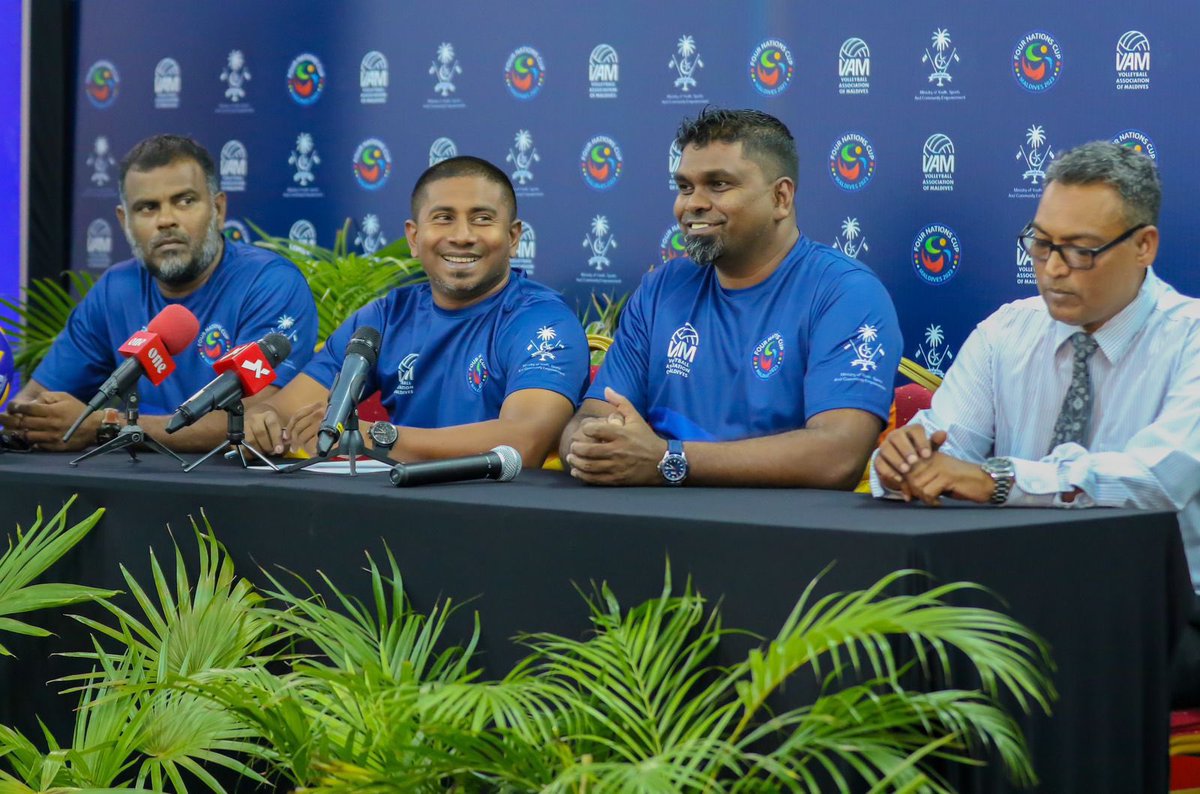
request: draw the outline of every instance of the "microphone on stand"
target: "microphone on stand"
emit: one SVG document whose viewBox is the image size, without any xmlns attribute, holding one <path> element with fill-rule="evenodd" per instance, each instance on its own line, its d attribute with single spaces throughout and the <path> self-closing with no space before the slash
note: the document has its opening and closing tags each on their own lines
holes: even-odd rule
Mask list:
<svg viewBox="0 0 1200 794">
<path fill-rule="evenodd" d="M 380 331 L 365 325 L 357 329 L 347 345 L 342 368 L 332 386 L 327 410 L 318 432 L 316 454 L 322 458 L 327 457 L 342 435 L 347 421 L 361 399 L 368 378 L 378 359 L 381 337 Z"/>
<path fill-rule="evenodd" d="M 291 344 L 287 337 L 277 333 L 271 333 L 258 341 L 240 346 L 232 350 L 213 364 L 213 369 L 220 374 L 178 407 L 166 426 L 166 433 L 173 433 L 192 424 L 214 410 L 229 408 L 242 399 L 258 393 L 276 379 L 276 368 L 291 353 Z"/>
<path fill-rule="evenodd" d="M 486 479 L 504 482 L 513 480 L 522 469 L 521 454 L 511 446 L 501 445 L 486 453 L 456 458 L 407 464 L 401 463 L 394 466 L 389 475 L 394 486 L 403 487 Z"/>
</svg>

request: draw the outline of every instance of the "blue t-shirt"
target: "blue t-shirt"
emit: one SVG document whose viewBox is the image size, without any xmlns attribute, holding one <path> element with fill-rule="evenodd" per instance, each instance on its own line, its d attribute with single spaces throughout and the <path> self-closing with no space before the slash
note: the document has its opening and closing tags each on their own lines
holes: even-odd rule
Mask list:
<svg viewBox="0 0 1200 794">
<path fill-rule="evenodd" d="M 589 375 L 589 355 L 584 330 L 558 293 L 527 278 L 515 269 L 503 291 L 463 310 L 447 311 L 434 304 L 429 284 L 402 287 L 358 311 L 333 334 L 303 372 L 329 389 L 341 368 L 347 344 L 359 326 L 372 327 L 382 333 L 380 356 L 363 393 L 381 392 L 382 403 L 396 425 L 425 428 L 438 428 L 497 419 L 504 399 L 516 391 L 533 388 L 550 390 L 562 395 L 577 406 Z"/>
<path fill-rule="evenodd" d="M 64 391 L 87 402 L 123 359 L 116 350 L 169 304 L 180 303 L 198 318 L 200 330 L 196 340 L 173 358 L 177 369 L 156 388 L 144 376 L 139 383 L 140 409 L 148 415 L 173 413 L 180 404 L 215 377 L 211 365 L 236 346 L 258 340 L 272 331 L 286 335 L 292 343 L 291 355 L 277 369 L 276 386 L 282 387 L 296 375 L 310 359 L 316 342 L 317 316 L 312 294 L 302 273 L 290 262 L 264 249 L 226 240 L 222 260 L 202 288 L 179 300 L 165 299 L 151 273 L 135 259 L 122 262 L 107 270 L 71 315 L 64 330 L 32 377 L 50 391 Z"/>
<path fill-rule="evenodd" d="M 861 409 L 887 420 L 903 343 L 891 297 L 872 271 L 836 250 L 801 237 L 770 278 L 748 289 L 730 290 L 720 286 L 714 267 L 701 267 L 686 259 L 677 259 L 646 275 L 622 314 L 618 332 L 587 397 L 603 400 L 606 385 L 626 396 L 660 436 L 687 441 L 728 441 L 771 435 L 804 427 L 810 416 L 833 409 Z"/>
</svg>

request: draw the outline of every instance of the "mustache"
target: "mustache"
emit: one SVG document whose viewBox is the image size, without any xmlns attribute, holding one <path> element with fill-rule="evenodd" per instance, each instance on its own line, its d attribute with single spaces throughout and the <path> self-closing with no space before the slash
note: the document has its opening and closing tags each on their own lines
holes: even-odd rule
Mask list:
<svg viewBox="0 0 1200 794">
<path fill-rule="evenodd" d="M 185 245 L 190 243 L 190 238 L 187 234 L 171 233 L 157 234 L 152 238 L 149 244 L 151 248 L 167 243 L 180 243 Z"/>
</svg>

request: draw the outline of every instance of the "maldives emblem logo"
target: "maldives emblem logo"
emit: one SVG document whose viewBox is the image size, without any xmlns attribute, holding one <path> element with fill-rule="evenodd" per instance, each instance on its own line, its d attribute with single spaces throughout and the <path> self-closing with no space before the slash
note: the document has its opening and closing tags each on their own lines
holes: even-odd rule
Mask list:
<svg viewBox="0 0 1200 794">
<path fill-rule="evenodd" d="M 1026 130 L 1025 144 L 1020 146 L 1015 159 L 1025 164 L 1025 170 L 1022 176 L 1022 185 L 1010 193 L 1010 198 L 1037 198 L 1042 193 L 1038 183 L 1044 183 L 1046 168 L 1055 156 L 1052 146 L 1048 144 L 1045 130 L 1041 125 L 1033 124 Z M 1030 184 L 1027 188 L 1024 183 L 1027 179 Z"/>
<path fill-rule="evenodd" d="M 530 47 L 525 46 L 517 49 L 510 54 L 505 66 L 505 82 L 511 94 L 518 99 L 529 100 L 535 97 L 540 91 L 544 82 L 545 68 L 542 58 L 538 51 Z"/>
<path fill-rule="evenodd" d="M 943 378 L 954 356 L 949 346 L 944 344 L 943 328 L 939 325 L 931 324 L 925 329 L 924 338 L 924 344 L 919 346 L 914 357 L 917 361 L 924 361 L 927 368 L 931 373 Z"/>
<path fill-rule="evenodd" d="M 489 370 L 485 360 L 482 354 L 475 357 L 471 362 L 467 371 L 467 382 L 469 387 L 476 393 L 480 393 L 490 376 Z"/>
<path fill-rule="evenodd" d="M 676 258 L 686 257 L 686 249 L 683 232 L 677 224 L 673 224 L 665 230 L 660 242 L 660 254 L 661 260 L 664 265 Z"/>
<path fill-rule="evenodd" d="M 1012 61 L 1014 77 L 1021 86 L 1028 91 L 1038 93 L 1049 89 L 1057 82 L 1062 68 L 1062 50 L 1055 38 L 1048 33 L 1041 31 L 1034 31 L 1021 38 L 1014 47 Z"/>
<path fill-rule="evenodd" d="M 246 66 L 245 57 L 242 51 L 235 49 L 230 52 L 227 57 L 226 67 L 222 71 L 219 78 L 226 84 L 225 97 L 230 103 L 238 103 L 246 97 L 246 85 L 251 79 L 251 75 Z"/>
<path fill-rule="evenodd" d="M 869 251 L 869 246 L 866 237 L 862 233 L 858 218 L 846 217 L 841 224 L 841 236 L 833 242 L 832 247 L 850 257 L 857 259 L 861 253 Z"/>
<path fill-rule="evenodd" d="M 90 67 L 85 77 L 84 86 L 85 93 L 93 106 L 100 109 L 108 108 L 116 101 L 120 80 L 118 72 L 114 64 L 107 60 L 99 60 Z"/>
<path fill-rule="evenodd" d="M 367 255 L 373 254 L 388 243 L 383 235 L 380 222 L 377 215 L 369 213 L 363 217 L 361 225 L 354 242 Z"/>
<path fill-rule="evenodd" d="M 857 367 L 862 373 L 878 369 L 877 359 L 883 358 L 886 353 L 881 342 L 877 343 L 878 335 L 878 329 L 870 324 L 864 324 L 857 329 L 855 337 L 843 345 L 843 349 L 854 351 L 855 357 L 851 362 L 851 366 Z"/>
<path fill-rule="evenodd" d="M 542 326 L 537 333 L 537 338 L 529 342 L 526 349 L 530 354 L 530 358 L 542 363 L 555 360 L 555 352 L 565 349 L 565 345 L 557 338 L 557 334 L 552 326 Z"/>
<path fill-rule="evenodd" d="M 386 183 L 391 167 L 391 160 L 390 153 L 386 145 L 380 140 L 376 138 L 369 138 L 360 143 L 355 152 L 353 160 L 353 168 L 356 179 L 362 188 L 369 190 L 376 190 L 380 188 Z"/>
<path fill-rule="evenodd" d="M 584 181 L 591 187 L 598 190 L 607 190 L 616 184 L 623 166 L 623 159 L 620 148 L 612 137 L 602 135 L 591 138 L 585 145 L 581 154 L 580 168 Z"/>
<path fill-rule="evenodd" d="M 682 35 L 677 43 L 676 51 L 669 62 L 668 68 L 675 70 L 677 74 L 674 84 L 676 88 L 684 92 L 689 92 L 698 84 L 694 75 L 697 68 L 703 68 L 704 64 L 697 50 L 695 39 L 690 35 Z"/>
<path fill-rule="evenodd" d="M 432 144 L 429 151 L 429 165 L 432 166 L 458 155 L 457 147 L 454 141 L 447 137 L 438 137 Z"/>
<path fill-rule="evenodd" d="M 1157 151 L 1153 142 L 1144 132 L 1134 129 L 1128 129 L 1119 133 L 1112 138 L 1112 142 L 1147 156 L 1153 161 L 1157 162 Z"/>
<path fill-rule="evenodd" d="M 947 29 L 937 28 L 931 36 L 933 52 L 927 47 L 924 52 L 921 63 L 932 65 L 932 71 L 928 77 L 928 82 L 936 82 L 937 87 L 943 87 L 944 83 L 954 81 L 948 70 L 952 64 L 961 60 L 956 48 L 952 46 L 951 38 Z"/>
<path fill-rule="evenodd" d="M 931 284 L 940 285 L 951 279 L 957 272 L 961 256 L 961 247 L 955 232 L 944 224 L 929 224 L 920 230 L 912 244 L 912 259 L 915 272 L 924 281 Z"/>
<path fill-rule="evenodd" d="M 774 96 L 783 92 L 789 86 L 794 70 L 794 63 L 791 52 L 782 41 L 775 39 L 768 39 L 757 46 L 750 59 L 750 80 L 759 93 L 769 96 Z"/>
<path fill-rule="evenodd" d="M 506 161 L 516 166 L 510 177 L 518 186 L 523 186 L 534 179 L 531 169 L 532 163 L 540 161 L 540 156 L 534 146 L 531 133 L 527 130 L 519 130 L 514 137 L 514 144 L 506 156 Z"/>
<path fill-rule="evenodd" d="M 197 347 L 203 360 L 210 364 L 223 356 L 231 347 L 231 336 L 225 327 L 219 323 L 212 323 L 206 327 L 197 339 Z"/>
<path fill-rule="evenodd" d="M 106 136 L 98 136 L 94 142 L 93 151 L 86 160 L 86 164 L 93 169 L 90 179 L 97 186 L 104 186 L 110 181 L 111 177 L 109 170 L 116 165 L 115 159 L 112 157 L 108 140 Z"/>
<path fill-rule="evenodd" d="M 829 163 L 831 177 L 838 187 L 847 191 L 857 191 L 867 186 L 873 178 L 876 166 L 876 160 L 873 147 L 867 138 L 857 133 L 848 133 L 836 139 L 830 152 Z"/>
<path fill-rule="evenodd" d="M 780 369 L 784 360 L 784 341 L 782 335 L 776 331 L 758 343 L 754 350 L 752 361 L 754 374 L 761 379 L 765 380 L 775 375 Z"/>
<path fill-rule="evenodd" d="M 610 266 L 610 261 L 606 254 L 609 249 L 618 247 L 615 238 L 611 233 L 607 218 L 602 215 L 596 215 L 591 222 L 591 233 L 584 238 L 583 247 L 590 250 L 591 256 L 588 261 L 588 265 L 596 270 L 601 271 Z"/>
<path fill-rule="evenodd" d="M 429 70 L 429 74 L 436 77 L 434 92 L 445 98 L 457 90 L 453 80 L 454 76 L 462 73 L 462 69 L 456 58 L 452 43 L 442 42 L 437 49 L 436 58 Z"/>
<path fill-rule="evenodd" d="M 323 65 L 317 56 L 310 53 L 304 53 L 293 59 L 288 69 L 287 78 L 287 86 L 292 99 L 301 105 L 312 105 L 319 99 L 324 88 L 325 82 L 325 73 Z"/>
<path fill-rule="evenodd" d="M 293 181 L 306 188 L 315 178 L 313 170 L 321 161 L 315 148 L 315 144 L 311 134 L 307 133 L 300 133 L 298 137 L 293 151 L 288 158 L 288 163 L 294 167 Z"/>
<path fill-rule="evenodd" d="M 246 226 L 239 221 L 232 219 L 228 219 L 225 223 L 223 227 L 222 233 L 227 241 L 239 243 L 249 243 L 249 232 Z"/>
</svg>

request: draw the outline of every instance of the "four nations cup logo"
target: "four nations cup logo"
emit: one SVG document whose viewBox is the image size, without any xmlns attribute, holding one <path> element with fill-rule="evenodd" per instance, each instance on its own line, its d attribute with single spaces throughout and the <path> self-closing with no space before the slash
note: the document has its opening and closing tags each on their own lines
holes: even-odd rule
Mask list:
<svg viewBox="0 0 1200 794">
<path fill-rule="evenodd" d="M 360 143 L 355 152 L 353 160 L 353 168 L 356 179 L 362 188 L 369 190 L 376 190 L 382 187 L 386 182 L 391 170 L 391 158 L 387 146 L 380 140 L 376 138 L 369 138 Z"/>
<path fill-rule="evenodd" d="M 545 68 L 542 58 L 538 51 L 526 46 L 517 49 L 510 54 L 505 66 L 505 82 L 511 94 L 518 99 L 529 100 L 537 96 L 544 82 Z"/>
<path fill-rule="evenodd" d="M 117 97 L 120 80 L 118 72 L 114 64 L 106 60 L 99 60 L 90 67 L 85 78 L 84 85 L 85 93 L 93 106 L 100 109 L 108 108 L 114 103 Z"/>
<path fill-rule="evenodd" d="M 794 70 L 794 63 L 791 52 L 781 40 L 769 39 L 759 44 L 751 55 L 749 71 L 752 85 L 762 94 L 769 96 L 775 96 L 785 91 L 790 83 Z"/>
<path fill-rule="evenodd" d="M 623 168 L 623 160 L 620 148 L 613 138 L 601 135 L 591 138 L 585 145 L 581 154 L 580 166 L 583 179 L 591 187 L 598 190 L 608 190 L 616 184 Z"/>
<path fill-rule="evenodd" d="M 866 137 L 857 133 L 848 133 L 835 140 L 829 156 L 829 166 L 831 177 L 839 188 L 851 192 L 860 190 L 868 185 L 872 179 L 876 168 L 876 160 L 873 147 Z"/>
<path fill-rule="evenodd" d="M 325 73 L 322 63 L 316 56 L 309 53 L 304 53 L 294 58 L 288 69 L 287 78 L 287 85 L 289 93 L 295 102 L 301 105 L 306 106 L 314 104 L 320 97 L 325 85 Z"/>
<path fill-rule="evenodd" d="M 912 244 L 912 259 L 915 272 L 925 282 L 936 285 L 943 284 L 951 279 L 957 272 L 961 257 L 961 247 L 957 236 L 952 229 L 942 224 L 929 224 L 920 230 Z"/>
<path fill-rule="evenodd" d="M 1012 58 L 1013 74 L 1019 85 L 1028 91 L 1036 93 L 1046 91 L 1058 81 L 1062 67 L 1062 50 L 1055 38 L 1046 32 L 1034 31 L 1021 38 L 1014 48 Z"/>
<path fill-rule="evenodd" d="M 1147 156 L 1153 161 L 1158 162 L 1158 153 L 1154 143 L 1145 132 L 1134 129 L 1127 129 L 1114 136 L 1111 141 L 1126 148 L 1130 148 L 1139 153 Z"/>
</svg>

